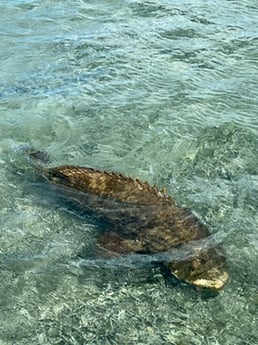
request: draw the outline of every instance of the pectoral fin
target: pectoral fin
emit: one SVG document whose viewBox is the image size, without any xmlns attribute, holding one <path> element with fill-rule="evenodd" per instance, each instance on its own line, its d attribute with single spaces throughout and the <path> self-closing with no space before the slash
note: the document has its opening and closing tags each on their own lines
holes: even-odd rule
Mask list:
<svg viewBox="0 0 258 345">
<path fill-rule="evenodd" d="M 114 256 L 122 254 L 127 254 L 131 252 L 139 252 L 143 250 L 143 246 L 142 242 L 136 239 L 127 238 L 120 236 L 116 233 L 109 232 L 104 234 L 99 238 L 99 239 L 97 243 L 100 248 L 105 250 L 109 255 Z"/>
</svg>

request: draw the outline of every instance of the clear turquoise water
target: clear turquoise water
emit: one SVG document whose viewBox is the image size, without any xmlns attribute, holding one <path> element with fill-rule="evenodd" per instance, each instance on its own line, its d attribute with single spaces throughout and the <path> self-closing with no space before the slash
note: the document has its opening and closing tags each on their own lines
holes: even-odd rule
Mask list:
<svg viewBox="0 0 258 345">
<path fill-rule="evenodd" d="M 0 3 L 0 213 L 0 344 L 95 344 L 252 345 L 258 343 L 258 298 L 257 285 L 258 235 L 258 95 L 258 5 L 256 0 L 214 1 L 183 0 L 125 1 L 120 0 L 70 1 L 28 1 L 8 0 Z M 18 148 L 27 144 L 47 150 L 55 164 L 77 164 L 122 172 L 165 187 L 176 200 L 198 213 L 225 248 L 231 280 L 215 298 L 205 298 L 192 288 L 167 282 L 157 268 L 89 263 L 79 264 L 78 253 L 92 250 L 99 228 L 92 220 L 70 212 L 45 191 L 33 187 L 34 173 Z"/>
</svg>

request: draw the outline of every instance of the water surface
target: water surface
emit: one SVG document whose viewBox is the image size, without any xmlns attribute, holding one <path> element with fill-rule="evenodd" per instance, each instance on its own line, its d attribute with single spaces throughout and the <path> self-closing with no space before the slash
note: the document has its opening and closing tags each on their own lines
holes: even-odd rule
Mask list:
<svg viewBox="0 0 258 345">
<path fill-rule="evenodd" d="M 1 344 L 101 344 L 246 345 L 258 343 L 257 307 L 258 213 L 258 98 L 257 94 L 258 6 L 255 0 L 215 1 L 173 1 L 165 0 L 143 1 L 102 0 L 92 1 L 23 1 L 13 0 L 0 3 L 0 194 L 0 256 L 0 336 Z M 18 149 L 26 144 L 49 152 L 53 165 L 77 164 L 121 172 L 165 187 L 178 203 L 188 206 L 205 222 L 216 239 L 223 244 L 227 256 L 230 280 L 217 297 L 209 298 L 190 287 L 165 279 L 158 267 L 120 264 L 109 265 L 102 262 L 80 261 L 78 255 L 91 253 L 100 228 L 94 220 L 71 211 L 36 183 L 35 172 Z"/>
</svg>

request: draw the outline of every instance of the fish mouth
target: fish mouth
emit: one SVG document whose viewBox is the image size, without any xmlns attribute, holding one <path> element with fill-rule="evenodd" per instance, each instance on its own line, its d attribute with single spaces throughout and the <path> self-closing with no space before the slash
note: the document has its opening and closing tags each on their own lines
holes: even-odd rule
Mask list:
<svg viewBox="0 0 258 345">
<path fill-rule="evenodd" d="M 224 272 L 222 272 L 218 275 L 215 276 L 217 277 L 206 278 L 208 279 L 202 278 L 200 278 L 193 281 L 191 283 L 197 287 L 202 288 L 208 288 L 216 290 L 218 290 L 222 288 L 228 279 L 229 278 L 228 273 Z"/>
</svg>

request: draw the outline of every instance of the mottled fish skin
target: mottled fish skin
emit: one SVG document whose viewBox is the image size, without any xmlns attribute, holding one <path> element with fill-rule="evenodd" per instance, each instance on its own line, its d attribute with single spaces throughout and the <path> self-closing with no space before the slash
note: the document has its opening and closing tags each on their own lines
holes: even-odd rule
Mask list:
<svg viewBox="0 0 258 345">
<path fill-rule="evenodd" d="M 112 231 L 104 233 L 100 238 L 98 242 L 100 246 L 115 255 L 124 254 L 132 252 L 146 254 L 171 251 L 185 245 L 197 242 L 210 236 L 209 232 L 196 216 L 187 209 L 177 205 L 171 197 L 166 194 L 165 190 L 161 191 L 145 182 L 111 172 L 105 172 L 86 167 L 74 166 L 60 166 L 52 168 L 44 169 L 43 173 L 47 179 L 59 186 L 63 186 L 67 196 L 77 201 L 88 210 L 95 212 L 111 223 L 113 227 Z M 164 263 L 177 278 L 196 286 L 217 290 L 223 287 L 228 278 L 228 274 L 225 270 L 225 259 L 220 248 L 214 243 L 204 249 L 200 246 L 190 245 L 191 251 L 190 257 L 181 260 Z"/>
<path fill-rule="evenodd" d="M 117 199 L 123 202 L 138 204 L 151 204 L 158 205 L 175 204 L 173 200 L 163 191 L 159 191 L 155 186 L 151 187 L 148 183 L 119 174 L 96 170 L 91 168 L 76 166 L 59 166 L 48 170 L 48 178 L 53 181 L 79 190 L 84 192 L 109 198 Z"/>
</svg>

